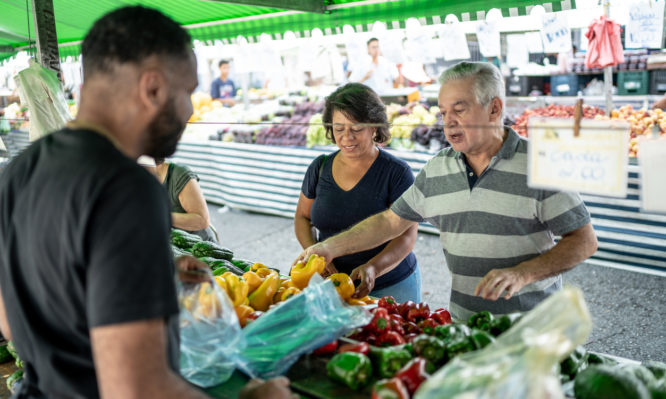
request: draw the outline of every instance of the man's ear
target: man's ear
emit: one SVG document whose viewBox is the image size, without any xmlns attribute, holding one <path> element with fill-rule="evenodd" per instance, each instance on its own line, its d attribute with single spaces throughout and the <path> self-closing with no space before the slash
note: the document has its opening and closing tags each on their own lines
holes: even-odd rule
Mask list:
<svg viewBox="0 0 666 399">
<path fill-rule="evenodd" d="M 168 89 L 166 79 L 163 73 L 157 69 L 151 68 L 141 72 L 138 83 L 138 92 L 140 101 L 145 110 L 148 114 L 156 114 L 163 106 L 166 102 L 168 97 Z"/>
<path fill-rule="evenodd" d="M 491 101 L 490 106 L 490 120 L 495 122 L 498 118 L 502 118 L 503 104 L 502 100 L 498 97 L 494 97 Z"/>
</svg>

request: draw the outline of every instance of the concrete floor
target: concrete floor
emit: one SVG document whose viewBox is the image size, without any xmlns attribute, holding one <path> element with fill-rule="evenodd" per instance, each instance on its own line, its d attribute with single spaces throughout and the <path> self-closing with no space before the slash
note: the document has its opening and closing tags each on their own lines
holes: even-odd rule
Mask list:
<svg viewBox="0 0 666 399">
<path fill-rule="evenodd" d="M 582 288 L 594 323 L 594 328 L 585 347 L 590 350 L 641 361 L 650 360 L 666 361 L 666 278 L 588 264 L 584 264 L 564 275 L 564 283 Z M 237 257 L 258 261 L 279 269 L 286 274 L 291 263 L 301 250 L 293 232 L 292 219 L 245 212 L 209 204 L 213 224 L 217 228 L 223 245 L 232 249 Z M 414 250 L 421 266 L 423 299 L 432 308 L 448 306 L 451 280 L 437 235 L 420 233 Z"/>
</svg>

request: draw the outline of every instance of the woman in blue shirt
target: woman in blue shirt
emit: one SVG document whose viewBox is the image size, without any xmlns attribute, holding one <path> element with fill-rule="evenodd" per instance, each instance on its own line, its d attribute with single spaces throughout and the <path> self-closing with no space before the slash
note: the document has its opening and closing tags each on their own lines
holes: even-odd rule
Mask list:
<svg viewBox="0 0 666 399">
<path fill-rule="evenodd" d="M 361 83 L 349 83 L 339 88 L 327 98 L 323 116 L 327 137 L 340 148 L 333 153 L 317 157 L 308 168 L 303 183 L 294 221 L 295 232 L 301 246 L 305 248 L 347 229 L 368 217 L 387 209 L 414 182 L 414 176 L 407 163 L 375 145 L 387 141 L 390 137 L 385 106 L 373 90 Z M 415 255 L 412 251 L 417 235 L 416 226 L 396 238 L 374 249 L 333 259 L 327 266 L 324 275 L 340 272 L 348 273 L 353 280 L 361 280 L 353 297 L 393 295 L 398 302 L 410 300 L 420 303 L 420 275 Z M 313 235 L 312 226 L 316 227 L 317 233 Z"/>
</svg>

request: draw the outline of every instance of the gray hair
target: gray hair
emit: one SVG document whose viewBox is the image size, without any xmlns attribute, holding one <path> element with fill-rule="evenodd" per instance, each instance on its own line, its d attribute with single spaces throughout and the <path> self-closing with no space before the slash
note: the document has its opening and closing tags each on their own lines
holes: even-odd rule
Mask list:
<svg viewBox="0 0 666 399">
<path fill-rule="evenodd" d="M 489 105 L 493 98 L 498 97 L 502 102 L 502 117 L 504 116 L 505 100 L 505 85 L 503 76 L 497 67 L 490 63 L 484 62 L 468 62 L 464 61 L 458 63 L 442 72 L 437 81 L 442 85 L 453 80 L 465 79 L 470 77 L 474 77 L 474 92 L 477 102 L 484 107 Z"/>
</svg>

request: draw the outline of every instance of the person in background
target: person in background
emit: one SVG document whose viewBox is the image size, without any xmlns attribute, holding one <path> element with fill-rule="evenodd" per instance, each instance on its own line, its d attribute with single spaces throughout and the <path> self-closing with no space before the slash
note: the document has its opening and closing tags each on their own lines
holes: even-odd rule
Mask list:
<svg viewBox="0 0 666 399">
<path fill-rule="evenodd" d="M 339 150 L 331 154 L 319 156 L 310 164 L 304 178 L 294 220 L 294 229 L 299 242 L 304 249 L 347 229 L 356 223 L 374 214 L 387 209 L 413 183 L 414 177 L 408 164 L 375 145 L 389 140 L 388 124 L 385 107 L 375 92 L 367 86 L 357 83 L 349 83 L 337 89 L 326 100 L 323 116 L 327 137 L 337 145 Z M 420 274 L 416 258 L 412 251 L 417 235 L 416 223 L 395 237 L 378 243 L 361 251 L 355 251 L 346 256 L 327 258 L 329 262 L 324 272 L 325 276 L 339 272 L 348 273 L 352 279 L 361 281 L 353 297 L 360 298 L 370 294 L 377 297 L 390 295 L 400 302 L 409 300 L 420 302 Z M 319 231 L 313 236 L 312 225 Z"/>
<path fill-rule="evenodd" d="M 211 85 L 210 94 L 212 98 L 220 101 L 227 106 L 233 106 L 235 102 L 234 98 L 236 94 L 236 88 L 234 82 L 230 79 L 228 77 L 230 69 L 229 61 L 225 60 L 221 60 L 218 65 L 219 66 L 220 76 L 213 81 Z"/>
<path fill-rule="evenodd" d="M 367 43 L 367 48 L 369 57 L 366 64 L 361 67 L 356 67 L 351 73 L 349 80 L 351 82 L 363 83 L 380 95 L 390 90 L 394 87 L 394 83 L 399 76 L 397 68 L 380 54 L 379 41 L 377 38 L 370 38 Z"/>
<path fill-rule="evenodd" d="M 171 214 L 172 226 L 197 235 L 207 241 L 217 242 L 217 238 L 211 226 L 208 208 L 202 191 L 198 183 L 199 177 L 186 166 L 165 162 L 165 158 L 155 158 L 155 173 L 158 179 L 166 188 L 169 198 Z"/>
<path fill-rule="evenodd" d="M 11 340 L 24 364 L 23 380 L 13 398 L 108 398 L 207 398 L 205 393 L 186 382 L 179 374 L 179 309 L 175 282 L 176 270 L 208 269 L 206 264 L 188 255 L 174 261 L 170 243 L 170 207 L 165 191 L 153 176 L 136 162 L 140 155 L 162 158 L 173 154 L 192 111 L 191 94 L 198 85 L 196 62 L 189 34 L 177 23 L 157 10 L 136 6 L 118 8 L 96 20 L 82 42 L 83 80 L 78 117 L 65 128 L 39 139 L 17 156 L 0 176 L 0 328 L 2 335 Z M 287 379 L 282 378 L 263 382 L 251 382 L 239 397 L 246 398 L 292 398 Z"/>
<path fill-rule="evenodd" d="M 389 209 L 374 215 L 342 233 L 327 239 L 305 250 L 296 261 L 315 253 L 331 260 L 347 254 L 360 252 L 400 236 L 425 220 L 438 227 L 447 265 L 452 273 L 451 315 L 464 321 L 476 312 L 484 310 L 497 314 L 530 310 L 562 286 L 561 274 L 585 260 L 596 251 L 597 242 L 588 212 L 579 195 L 574 193 L 530 188 L 527 184 L 527 141 L 510 128 L 503 126 L 505 90 L 504 80 L 498 68 L 489 63 L 461 62 L 444 71 L 440 77 L 439 106 L 444 122 L 446 138 L 451 145 L 432 158 L 416 177 L 415 183 L 396 200 Z M 562 236 L 556 244 L 554 236 Z"/>
</svg>

